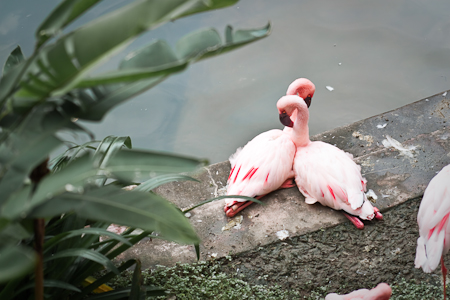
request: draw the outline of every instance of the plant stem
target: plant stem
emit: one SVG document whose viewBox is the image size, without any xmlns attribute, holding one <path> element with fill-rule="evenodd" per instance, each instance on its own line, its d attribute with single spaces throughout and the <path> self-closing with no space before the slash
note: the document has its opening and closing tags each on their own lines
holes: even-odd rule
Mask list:
<svg viewBox="0 0 450 300">
<path fill-rule="evenodd" d="M 37 264 L 35 270 L 35 300 L 43 300 L 43 279 L 44 281 L 43 274 L 43 247 L 45 232 L 45 220 L 41 218 L 34 220 L 35 245 L 35 250 L 38 256 Z"/>
<path fill-rule="evenodd" d="M 33 219 L 34 228 L 35 250 L 37 254 L 38 258 L 37 263 L 35 270 L 35 300 L 44 300 L 43 285 L 44 278 L 43 271 L 43 248 L 45 233 L 45 219 L 41 218 Z M 40 164 L 34 168 L 29 177 L 33 183 L 33 192 L 36 190 L 37 186 L 41 179 L 49 173 L 48 164 L 49 158 L 48 158 Z"/>
</svg>

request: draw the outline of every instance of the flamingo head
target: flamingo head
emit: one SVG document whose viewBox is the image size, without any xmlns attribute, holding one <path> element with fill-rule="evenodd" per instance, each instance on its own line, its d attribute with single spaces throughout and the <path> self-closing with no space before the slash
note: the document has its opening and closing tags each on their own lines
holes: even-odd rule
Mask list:
<svg viewBox="0 0 450 300">
<path fill-rule="evenodd" d="M 314 97 L 315 89 L 315 85 L 309 80 L 305 78 L 299 78 L 292 82 L 289 86 L 286 93 L 288 95 L 296 95 L 300 97 L 304 100 L 308 107 L 309 108 L 313 95 Z"/>
<path fill-rule="evenodd" d="M 277 106 L 279 113 L 280 122 L 284 125 L 288 127 L 294 127 L 294 123 L 291 118 L 291 117 L 295 120 L 297 119 L 298 109 L 302 110 L 304 114 L 308 115 L 307 103 L 303 99 L 298 96 L 294 95 L 288 95 L 280 98 L 277 103 Z"/>
</svg>

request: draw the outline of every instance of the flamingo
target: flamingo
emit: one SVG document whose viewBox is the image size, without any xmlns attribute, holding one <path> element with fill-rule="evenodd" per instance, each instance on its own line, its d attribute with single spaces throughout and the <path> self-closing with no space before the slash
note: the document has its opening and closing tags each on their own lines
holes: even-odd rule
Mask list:
<svg viewBox="0 0 450 300">
<path fill-rule="evenodd" d="M 449 221 L 450 209 L 450 164 L 441 170 L 429 183 L 425 191 L 418 211 L 417 220 L 419 228 L 419 232 L 420 236 L 417 240 L 417 244 L 415 262 L 415 268 L 422 268 L 424 272 L 429 273 L 436 269 L 440 260 L 443 278 L 444 290 L 444 300 L 446 299 L 446 280 L 447 270 L 444 264 L 444 255 L 450 250 L 450 225 Z"/>
<path fill-rule="evenodd" d="M 374 288 L 370 290 L 365 289 L 361 289 L 357 290 L 345 295 L 339 295 L 335 293 L 328 294 L 325 298 L 325 300 L 389 300 L 392 294 L 392 290 L 388 284 L 384 283 L 380 283 Z"/>
<path fill-rule="evenodd" d="M 381 213 L 368 201 L 364 192 L 366 188 L 366 180 L 361 176 L 360 167 L 352 159 L 352 155 L 347 153 L 332 145 L 319 141 L 310 142 L 308 124 L 309 114 L 307 105 L 301 98 L 295 95 L 288 95 L 281 98 L 277 103 L 281 123 L 287 127 L 283 131 L 288 133 L 296 146 L 296 150 L 293 168 L 295 175 L 295 182 L 300 191 L 304 195 L 306 203 L 311 204 L 317 202 L 337 210 L 345 210 L 344 215 L 359 229 L 364 229 L 364 224 L 358 217 L 365 220 L 382 219 Z"/>
<path fill-rule="evenodd" d="M 231 169 L 227 183 L 227 195 L 242 195 L 252 197 L 259 199 L 273 191 L 282 188 L 288 188 L 296 186 L 293 182 L 294 175 L 292 168 L 296 148 L 288 133 L 278 129 L 274 129 L 260 134 L 247 143 L 243 148 L 239 148 L 229 159 L 231 165 Z M 228 217 L 232 217 L 254 202 L 237 199 L 226 198 L 224 210 Z M 305 106 L 309 107 L 315 88 L 308 84 L 309 80 L 298 83 L 295 92 L 300 100 L 305 102 Z"/>
</svg>

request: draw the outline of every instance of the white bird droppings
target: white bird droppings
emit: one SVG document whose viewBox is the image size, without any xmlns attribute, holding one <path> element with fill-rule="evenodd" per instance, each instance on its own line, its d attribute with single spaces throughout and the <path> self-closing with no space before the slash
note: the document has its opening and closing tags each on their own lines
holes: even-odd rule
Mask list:
<svg viewBox="0 0 450 300">
<path fill-rule="evenodd" d="M 377 128 L 381 129 L 386 127 L 387 125 L 387 123 L 384 124 L 380 125 L 382 124 L 377 125 Z"/>
<path fill-rule="evenodd" d="M 441 95 L 445 97 L 447 94 L 447 92 L 445 92 Z"/>
<path fill-rule="evenodd" d="M 191 213 L 187 212 L 189 213 L 185 213 L 185 217 L 190 218 L 191 217 Z"/>
<path fill-rule="evenodd" d="M 378 198 L 378 197 L 375 192 L 371 189 L 369 189 L 367 193 L 365 193 L 367 198 L 371 198 L 375 200 L 379 199 Z"/>
<path fill-rule="evenodd" d="M 411 152 L 417 148 L 414 146 L 404 146 L 399 142 L 388 135 L 386 135 L 386 139 L 382 141 L 383 144 L 386 148 L 393 147 L 399 151 L 400 151 L 400 154 L 403 155 L 413 158 L 413 153 Z"/>
<path fill-rule="evenodd" d="M 332 91 L 334 90 L 334 88 L 330 86 L 326 86 L 327 90 Z"/>
<path fill-rule="evenodd" d="M 284 240 L 289 237 L 289 233 L 288 231 L 284 229 L 285 230 L 281 230 L 277 232 L 276 233 L 277 237 L 281 240 Z"/>
</svg>

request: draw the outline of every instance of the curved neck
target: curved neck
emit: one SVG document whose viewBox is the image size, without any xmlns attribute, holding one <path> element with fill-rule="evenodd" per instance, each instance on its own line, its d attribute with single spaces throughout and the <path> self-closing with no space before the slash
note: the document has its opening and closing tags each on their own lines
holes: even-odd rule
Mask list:
<svg viewBox="0 0 450 300">
<path fill-rule="evenodd" d="M 309 138 L 309 126 L 308 128 L 309 113 L 308 108 L 304 105 L 296 105 L 293 113 L 290 118 L 293 120 L 294 124 L 293 128 L 285 127 L 283 131 L 290 135 L 291 140 L 295 143 L 296 147 L 302 147 L 307 145 L 311 142 Z"/>
</svg>

